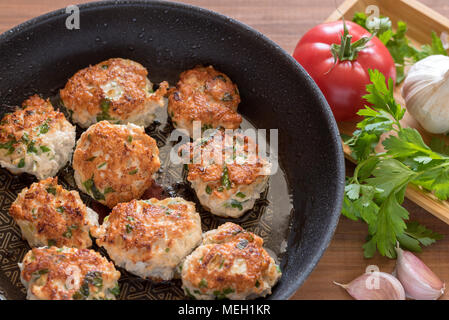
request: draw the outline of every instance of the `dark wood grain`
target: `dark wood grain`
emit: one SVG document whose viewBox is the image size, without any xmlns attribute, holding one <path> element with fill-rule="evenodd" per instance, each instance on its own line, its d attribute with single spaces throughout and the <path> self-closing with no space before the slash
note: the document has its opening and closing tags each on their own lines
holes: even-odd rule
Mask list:
<svg viewBox="0 0 449 320">
<path fill-rule="evenodd" d="M 186 0 L 180 1 L 213 10 L 241 21 L 260 31 L 276 42 L 288 52 L 292 52 L 299 38 L 310 28 L 324 20 L 343 0 L 246 0 Z M 395 261 L 378 256 L 372 259 L 364 259 L 361 247 L 365 240 L 367 232 L 366 226 L 360 223 L 354 222 L 342 217 L 330 246 L 316 268 L 300 290 L 294 295 L 292 299 L 350 299 L 344 290 L 334 285 L 333 281 L 345 283 L 362 274 L 368 265 L 376 265 L 383 271 L 389 272 L 393 270 Z M 426 249 L 418 255 L 445 281 L 449 280 L 449 226 L 435 218 L 427 212 L 407 200 L 405 206 L 411 214 L 411 219 L 416 220 L 445 235 L 445 239 Z M 88 2 L 81 0 L 0 0 L 0 34 L 18 24 L 41 14 L 64 7 L 75 2 L 79 3 Z M 449 2 L 445 0 L 422 0 L 422 2 L 442 14 L 449 17 Z M 349 174 L 353 168 L 348 162 Z M 449 298 L 447 294 L 443 298 Z"/>
</svg>

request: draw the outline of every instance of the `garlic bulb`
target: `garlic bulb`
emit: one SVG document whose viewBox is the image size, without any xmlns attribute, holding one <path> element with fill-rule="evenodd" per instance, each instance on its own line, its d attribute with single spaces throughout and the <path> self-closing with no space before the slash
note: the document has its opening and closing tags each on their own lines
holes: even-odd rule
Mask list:
<svg viewBox="0 0 449 320">
<path fill-rule="evenodd" d="M 424 129 L 431 133 L 439 134 L 449 132 L 449 57 L 441 55 L 433 55 L 419 61 L 411 67 L 404 82 L 402 90 L 402 95 L 405 100 L 407 110 L 419 123 Z"/>
<path fill-rule="evenodd" d="M 357 300 L 405 300 L 405 291 L 399 280 L 390 274 L 382 272 L 377 271 L 373 272 L 368 272 L 362 275 L 345 285 L 334 282 L 335 284 L 345 288 L 350 295 Z"/>
<path fill-rule="evenodd" d="M 407 297 L 419 300 L 436 300 L 444 293 L 445 287 L 444 283 L 418 258 L 413 254 L 411 252 L 405 251 L 397 247 L 397 256 L 396 275 L 404 287 Z"/>
</svg>

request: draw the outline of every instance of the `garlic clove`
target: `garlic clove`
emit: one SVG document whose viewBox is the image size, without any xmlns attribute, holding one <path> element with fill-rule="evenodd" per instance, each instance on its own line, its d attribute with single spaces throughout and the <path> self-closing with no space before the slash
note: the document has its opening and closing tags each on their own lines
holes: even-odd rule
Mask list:
<svg viewBox="0 0 449 320">
<path fill-rule="evenodd" d="M 345 285 L 334 282 L 334 284 L 344 287 L 351 296 L 357 300 L 405 300 L 405 291 L 399 280 L 390 274 L 382 272 L 376 271 L 374 272 L 369 272 L 362 275 Z"/>
<path fill-rule="evenodd" d="M 421 260 L 409 251 L 404 251 L 398 247 L 396 249 L 397 255 L 396 275 L 404 287 L 407 297 L 418 300 L 436 300 L 444 293 L 445 285 Z"/>
</svg>

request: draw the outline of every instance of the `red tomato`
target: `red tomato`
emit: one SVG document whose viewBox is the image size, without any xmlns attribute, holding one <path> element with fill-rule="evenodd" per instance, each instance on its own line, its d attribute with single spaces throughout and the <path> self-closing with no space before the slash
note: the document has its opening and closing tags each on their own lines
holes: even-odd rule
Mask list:
<svg viewBox="0 0 449 320">
<path fill-rule="evenodd" d="M 293 56 L 306 70 L 318 85 L 326 98 L 332 110 L 337 121 L 344 121 L 354 119 L 357 111 L 365 105 L 366 101 L 362 98 L 366 93 L 366 85 L 370 83 L 368 69 L 376 69 L 385 75 L 386 79 L 392 78 L 395 83 L 396 77 L 396 72 L 394 60 L 386 47 L 377 37 L 373 37 L 355 56 L 350 56 L 354 53 L 350 50 L 343 52 L 336 50 L 338 60 L 334 66 L 334 57 L 331 49 L 333 44 L 340 45 L 343 37 L 347 39 L 346 45 L 353 43 L 363 37 L 372 37 L 369 32 L 357 24 L 345 21 L 349 35 L 344 36 L 344 26 L 342 21 L 337 21 L 316 26 L 306 33 L 298 43 L 294 51 Z"/>
</svg>

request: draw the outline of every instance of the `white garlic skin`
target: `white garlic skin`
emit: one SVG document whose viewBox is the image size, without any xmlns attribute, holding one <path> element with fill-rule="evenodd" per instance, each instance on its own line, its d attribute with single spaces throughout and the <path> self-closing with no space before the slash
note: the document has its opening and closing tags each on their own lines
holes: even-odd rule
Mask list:
<svg viewBox="0 0 449 320">
<path fill-rule="evenodd" d="M 402 95 L 405 101 L 407 110 L 419 123 L 425 130 L 431 133 L 440 134 L 449 132 L 449 57 L 441 55 L 433 55 L 419 61 L 411 67 L 405 79 L 402 91 Z"/>
<path fill-rule="evenodd" d="M 399 280 L 390 274 L 383 272 L 376 271 L 363 274 L 346 285 L 336 284 L 346 289 L 349 294 L 356 300 L 405 300 L 405 291 Z"/>
<path fill-rule="evenodd" d="M 407 297 L 418 300 L 436 300 L 444 293 L 445 285 L 420 259 L 410 252 L 397 248 L 397 256 L 396 275 L 404 287 Z"/>
</svg>

